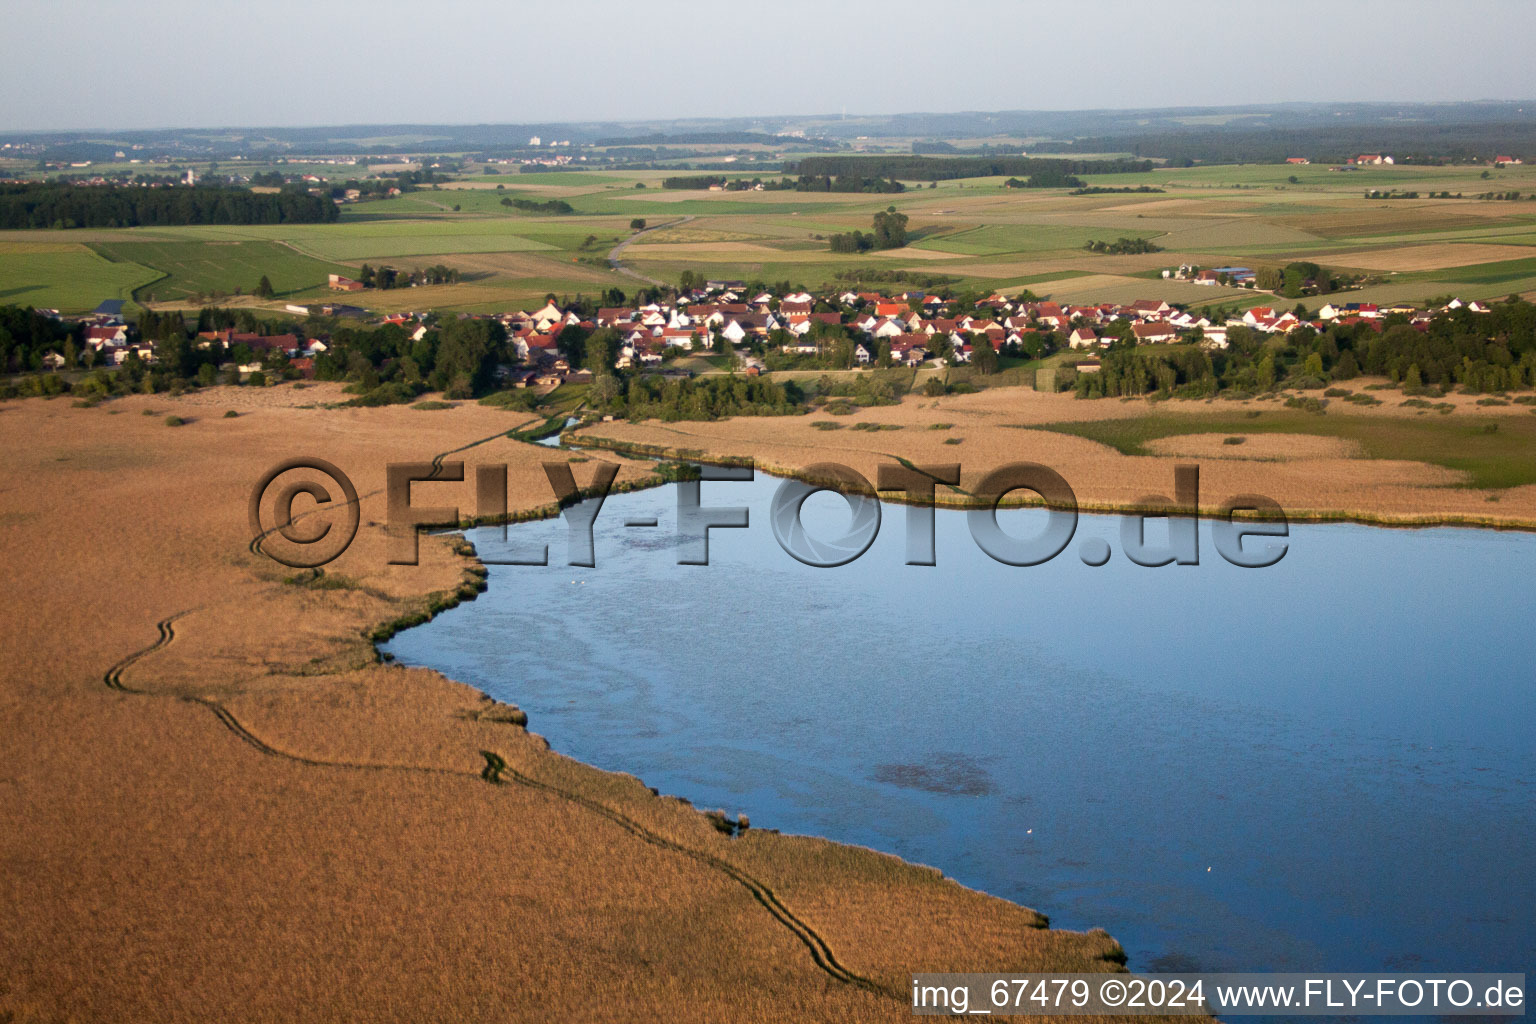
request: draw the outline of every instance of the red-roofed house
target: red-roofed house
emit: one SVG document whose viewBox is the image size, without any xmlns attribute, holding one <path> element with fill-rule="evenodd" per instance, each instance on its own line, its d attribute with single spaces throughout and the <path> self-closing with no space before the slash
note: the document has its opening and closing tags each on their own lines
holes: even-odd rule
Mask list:
<svg viewBox="0 0 1536 1024">
<path fill-rule="evenodd" d="M 1177 340 L 1177 333 L 1169 324 L 1158 322 L 1144 322 L 1131 325 L 1132 333 L 1138 343 L 1146 344 L 1155 343 L 1169 343 Z"/>
</svg>

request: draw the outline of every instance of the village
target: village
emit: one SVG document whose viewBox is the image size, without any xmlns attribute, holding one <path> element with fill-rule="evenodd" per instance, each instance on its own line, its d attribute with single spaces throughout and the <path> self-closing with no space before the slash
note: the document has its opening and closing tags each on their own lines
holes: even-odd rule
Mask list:
<svg viewBox="0 0 1536 1024">
<path fill-rule="evenodd" d="M 1100 369 L 1097 353 L 1117 345 L 1193 345 L 1212 350 L 1227 349 L 1229 330 L 1241 328 L 1264 335 L 1286 335 L 1302 329 L 1362 324 L 1378 329 L 1392 315 L 1425 332 L 1436 315 L 1465 307 L 1472 313 L 1488 312 L 1487 304 L 1454 300 L 1432 309 L 1407 304 L 1325 303 L 1312 315 L 1265 304 L 1220 319 L 1150 298 L 1125 304 L 1065 305 L 1024 294 L 1011 299 L 995 292 L 952 313 L 953 300 L 916 290 L 895 294 L 851 289 L 824 295 L 749 289 L 740 281 L 706 281 L 703 286 L 637 306 L 600 307 L 585 314 L 560 305 L 552 295 L 540 309 L 489 315 L 459 314 L 458 319 L 495 320 L 505 329 L 510 362 L 497 367 L 497 382 L 503 386 L 548 388 L 593 380 L 593 366 L 573 366 L 558 344 L 561 331 L 611 329 L 619 334 L 613 369 L 689 377 L 692 371 L 671 365 L 686 355 L 725 355 L 730 361 L 713 366 L 756 376 L 775 368 L 799 368 L 825 356 L 839 340 L 852 345 L 844 369 L 970 365 L 981 344 L 999 356 L 1031 360 L 1063 351 L 1083 357 L 1063 363 L 1084 374 Z M 315 359 L 330 349 L 328 334 L 311 328 L 274 333 L 226 328 L 198 333 L 193 344 L 204 351 L 219 346 L 237 355 L 233 365 L 242 376 L 284 368 L 290 377 L 314 377 Z M 121 302 L 108 301 L 83 321 L 89 365 L 119 366 L 132 355 L 149 365 L 156 361 L 155 343 L 141 338 L 124 315 Z M 372 322 L 400 327 L 412 341 L 420 341 L 441 323 L 439 315 L 400 312 Z M 360 309 L 327 305 L 313 310 L 318 315 L 363 314 Z M 43 369 L 65 369 L 65 357 L 50 352 Z"/>
</svg>

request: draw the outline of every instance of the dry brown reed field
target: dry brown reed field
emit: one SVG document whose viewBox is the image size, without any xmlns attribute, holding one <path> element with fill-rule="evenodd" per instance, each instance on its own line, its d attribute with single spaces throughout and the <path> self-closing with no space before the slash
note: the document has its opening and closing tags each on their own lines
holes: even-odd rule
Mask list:
<svg viewBox="0 0 1536 1024">
<path fill-rule="evenodd" d="M 870 851 L 755 830 L 729 838 L 683 801 L 653 795 L 640 780 L 591 769 L 552 752 L 516 711 L 435 673 L 379 663 L 367 634 L 475 592 L 478 566 L 446 537 L 423 537 L 419 566 L 385 564 L 384 465 L 459 451 L 471 481 L 477 464 L 508 464 L 511 510 L 527 512 L 551 501 L 540 462 L 568 456 L 505 438 L 518 417 L 468 403 L 448 410 L 304 408 L 335 395 L 286 387 L 119 399 L 87 410 L 65 400 L 12 402 L 0 407 L 0 548 L 6 569 L 0 620 L 0 821 L 0 908 L 0 1020 L 39 1021 L 906 1020 L 903 996 L 912 970 L 1106 969 L 1119 948 L 1107 934 L 1048 931 L 1037 913 L 963 888 L 933 871 Z M 252 484 L 276 460 L 293 455 L 322 456 L 348 472 L 359 490 L 361 529 L 351 548 L 320 575 L 286 568 L 251 550 L 246 508 Z M 584 484 L 598 459 L 618 462 L 621 485 L 644 482 L 650 465 L 593 452 L 573 470 Z M 469 484 L 418 484 L 418 502 L 471 504 Z M 792 425 L 765 422 L 698 426 L 698 432 L 770 429 L 794 437 Z M 540 643 L 531 633 L 486 639 L 513 647 Z M 938 415 L 913 403 L 883 415 Z M 715 444 L 756 445 L 725 432 Z"/>
<path fill-rule="evenodd" d="M 881 464 L 961 464 L 960 491 L 939 489 L 938 501 L 962 505 L 988 471 L 1009 462 L 1032 461 L 1052 467 L 1072 485 L 1081 508 L 1103 510 L 1135 506 L 1147 495 L 1172 494 L 1174 464 L 1194 460 L 1201 465 L 1201 506 L 1211 512 L 1238 494 L 1262 494 L 1275 500 L 1294 519 L 1348 519 L 1395 524 L 1454 523 L 1536 527 L 1536 485 L 1495 488 L 1471 486 L 1467 473 L 1412 451 L 1412 438 L 1397 446 L 1411 451 L 1404 457 L 1372 457 L 1348 439 L 1352 427 L 1408 425 L 1474 431 L 1483 428 L 1452 426 L 1469 415 L 1523 429 L 1532 416 L 1526 406 L 1478 407 L 1474 396 L 1446 396 L 1457 411 L 1425 421 L 1421 409 L 1389 403 L 1376 407 L 1330 406 L 1324 418 L 1289 410 L 1279 401 L 1214 401 L 1078 400 L 1071 396 L 1011 387 L 937 398 L 910 395 L 895 405 L 862 408 L 841 417 L 818 411 L 805 416 L 742 418 L 713 422 L 610 422 L 585 426 L 569 441 L 646 447 L 716 458 L 751 457 L 765 470 L 792 473 L 823 460 L 845 463 L 874 482 Z M 1147 442 L 1145 454 L 1126 454 L 1106 443 L 1043 426 L 1138 420 L 1152 415 L 1189 418 L 1188 432 Z M 1212 440 L 1204 422 L 1213 416 L 1231 426 Z M 1228 436 L 1243 436 L 1243 443 L 1225 444 Z M 883 429 L 852 429 L 863 422 Z"/>
</svg>

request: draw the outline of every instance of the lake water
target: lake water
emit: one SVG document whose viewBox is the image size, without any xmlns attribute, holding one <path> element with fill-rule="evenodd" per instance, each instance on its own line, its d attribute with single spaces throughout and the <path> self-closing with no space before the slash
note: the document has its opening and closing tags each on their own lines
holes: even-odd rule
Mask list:
<svg viewBox="0 0 1536 1024">
<path fill-rule="evenodd" d="M 1140 567 L 1122 555 L 1119 517 L 1081 517 L 1075 542 L 1052 563 L 1026 569 L 999 564 L 977 549 L 962 512 L 937 511 L 937 567 L 905 566 L 905 507 L 886 505 L 879 537 L 862 559 L 835 569 L 808 568 L 776 543 L 767 512 L 779 480 L 760 474 L 754 483 L 703 483 L 704 506 L 750 506 L 751 527 L 711 531 L 709 566 L 677 566 L 677 487 L 611 497 L 596 520 L 594 569 L 566 566 L 566 523 L 550 521 L 469 533 L 485 558 L 548 543 L 551 566 L 492 566 L 488 593 L 385 645 L 403 663 L 428 665 L 522 707 L 558 751 L 764 826 L 862 844 L 938 867 L 963 883 L 1041 910 L 1060 928 L 1105 927 L 1125 945 L 1133 970 L 1526 970 L 1536 963 L 1536 724 L 1532 661 L 1536 535 L 1450 529 L 1403 531 L 1348 525 L 1292 525 L 1288 555 L 1271 569 L 1241 570 L 1221 560 L 1203 521 L 1199 566 Z M 805 502 L 806 530 L 832 537 L 850 521 L 843 499 L 823 493 Z M 1076 556 L 1080 539 L 1097 536 L 1115 549 L 1107 566 L 1089 567 Z M 1038 533 L 1040 512 L 1001 515 L 1009 533 Z M 625 527 L 626 520 L 648 517 L 657 528 Z"/>
</svg>

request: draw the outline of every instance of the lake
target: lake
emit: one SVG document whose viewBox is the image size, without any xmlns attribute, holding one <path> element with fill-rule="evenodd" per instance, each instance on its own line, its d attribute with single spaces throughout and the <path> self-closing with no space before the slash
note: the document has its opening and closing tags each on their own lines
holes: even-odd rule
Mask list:
<svg viewBox="0 0 1536 1024">
<path fill-rule="evenodd" d="M 754 483 L 704 482 L 704 506 L 750 506 L 751 527 L 710 532 L 710 566 L 678 566 L 676 486 L 610 497 L 595 523 L 595 568 L 565 565 L 567 524 L 555 520 L 468 533 L 486 559 L 548 543 L 551 566 L 491 566 L 489 592 L 384 645 L 399 662 L 430 666 L 522 708 L 558 751 L 764 826 L 862 844 L 935 866 L 963 883 L 1048 913 L 1057 928 L 1104 927 L 1124 944 L 1133 970 L 1525 970 L 1536 962 L 1536 705 L 1532 692 L 1534 535 L 1458 529 L 1391 530 L 1351 525 L 1292 525 L 1286 558 L 1268 569 L 1238 569 L 1220 558 L 1202 521 L 1199 566 L 1141 567 L 1123 557 L 1119 516 L 1082 516 L 1073 545 L 1050 563 L 1023 569 L 994 562 L 972 541 L 965 512 L 936 512 L 936 567 L 905 566 L 905 507 L 885 505 L 879 537 L 861 559 L 837 568 L 809 568 L 784 553 L 767 516 L 779 480 L 759 473 Z M 824 492 L 804 503 L 806 531 L 831 538 L 849 524 L 848 504 Z M 1076 554 L 1083 537 L 1103 537 L 1115 552 L 1103 567 L 1088 567 Z M 1008 533 L 1039 533 L 1041 512 L 1002 512 Z M 656 528 L 623 525 L 650 516 Z"/>
</svg>

